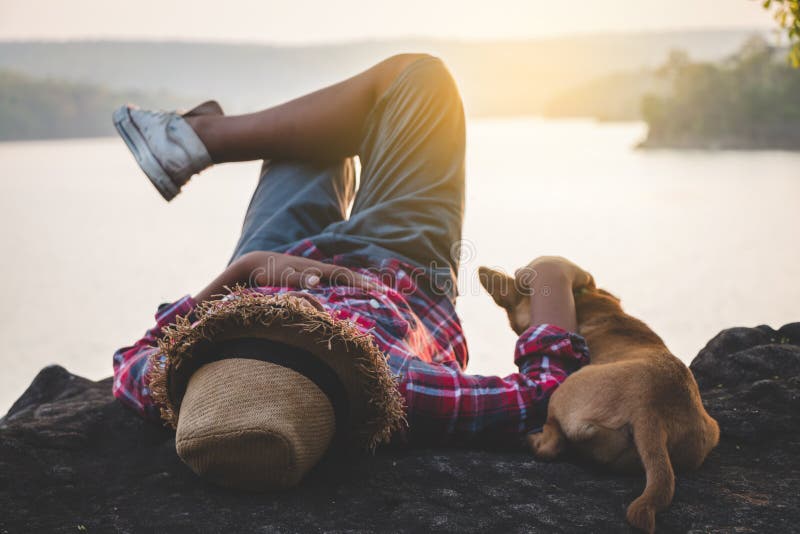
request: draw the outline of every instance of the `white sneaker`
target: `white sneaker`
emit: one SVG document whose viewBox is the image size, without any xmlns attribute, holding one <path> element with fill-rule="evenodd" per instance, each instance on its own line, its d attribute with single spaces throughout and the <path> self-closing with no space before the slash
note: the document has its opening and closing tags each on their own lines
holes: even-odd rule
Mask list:
<svg viewBox="0 0 800 534">
<path fill-rule="evenodd" d="M 134 106 L 128 105 L 116 110 L 113 115 L 114 125 L 134 156 L 140 167 L 165 199 L 169 201 L 179 193 L 182 186 L 195 174 L 211 166 L 213 162 L 204 144 L 182 116 L 174 112 L 142 110 Z"/>
</svg>

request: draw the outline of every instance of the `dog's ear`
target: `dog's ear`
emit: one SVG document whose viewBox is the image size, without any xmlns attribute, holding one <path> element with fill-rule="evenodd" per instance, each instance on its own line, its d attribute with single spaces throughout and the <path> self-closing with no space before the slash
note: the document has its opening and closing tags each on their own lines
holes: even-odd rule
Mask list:
<svg viewBox="0 0 800 534">
<path fill-rule="evenodd" d="M 615 295 L 603 289 L 598 289 L 597 291 L 602 295 L 609 297 L 618 303 L 621 303 L 621 299 Z"/>
<path fill-rule="evenodd" d="M 592 290 L 596 289 L 596 284 L 593 275 L 587 272 L 586 275 L 588 275 L 588 280 L 585 284 L 584 287 L 588 289 Z"/>
<path fill-rule="evenodd" d="M 511 310 L 516 303 L 518 298 L 516 291 L 515 282 L 514 278 L 501 271 L 483 266 L 479 267 L 479 275 L 480 283 L 492 297 L 497 304 L 507 310 Z"/>
</svg>

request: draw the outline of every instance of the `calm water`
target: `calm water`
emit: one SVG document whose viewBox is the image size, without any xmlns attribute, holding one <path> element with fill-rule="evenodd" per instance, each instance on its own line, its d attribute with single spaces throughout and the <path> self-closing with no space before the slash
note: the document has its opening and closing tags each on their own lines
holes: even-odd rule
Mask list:
<svg viewBox="0 0 800 534">
<path fill-rule="evenodd" d="M 514 339 L 499 308 L 478 288 L 476 266 L 486 264 L 512 270 L 540 254 L 562 254 L 592 271 L 600 284 L 621 296 L 628 310 L 649 322 L 679 357 L 688 362 L 719 329 L 735 325 L 780 324 L 800 320 L 800 285 L 798 281 L 800 210 L 800 154 L 773 152 L 640 152 L 630 148 L 645 134 L 642 124 L 600 125 L 591 122 L 517 119 L 472 122 L 469 131 L 468 192 L 465 257 L 459 306 L 471 351 L 470 371 L 484 374 L 513 372 L 512 352 Z M 45 364 L 60 363 L 72 372 L 96 379 L 109 375 L 113 350 L 138 338 L 151 324 L 155 305 L 199 289 L 225 266 L 258 173 L 258 163 L 221 166 L 194 180 L 186 192 L 170 204 L 164 202 L 142 176 L 122 143 L 113 138 L 83 140 L 0 144 L 0 272 L 6 292 L 0 311 L 0 365 L 0 413 L 4 412 Z"/>
</svg>

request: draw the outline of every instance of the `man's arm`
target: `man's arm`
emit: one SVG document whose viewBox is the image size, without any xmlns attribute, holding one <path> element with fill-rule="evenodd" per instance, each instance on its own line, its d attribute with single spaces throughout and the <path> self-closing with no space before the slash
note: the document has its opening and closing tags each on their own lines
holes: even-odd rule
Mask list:
<svg viewBox="0 0 800 534">
<path fill-rule="evenodd" d="M 319 262 L 305 258 L 270 252 L 253 252 L 244 255 L 232 263 L 211 283 L 193 298 L 188 295 L 173 303 L 160 309 L 156 315 L 156 325 L 147 331 L 143 337 L 132 345 L 120 348 L 113 357 L 114 373 L 113 395 L 144 417 L 154 420 L 160 420 L 159 410 L 150 397 L 149 382 L 150 358 L 157 350 L 157 341 L 163 336 L 162 329 L 175 322 L 177 318 L 188 315 L 198 303 L 227 292 L 225 288 L 241 284 L 250 286 L 313 287 L 324 281 L 331 284 L 346 285 L 368 289 L 375 285 L 367 278 L 346 268 Z"/>
<path fill-rule="evenodd" d="M 189 315 L 195 304 L 191 297 L 187 295 L 174 303 L 160 308 L 155 317 L 156 321 L 155 326 L 146 331 L 145 335 L 132 345 L 118 349 L 113 356 L 114 380 L 112 389 L 113 395 L 123 403 L 147 419 L 156 421 L 160 420 L 160 414 L 150 395 L 149 383 L 150 358 L 157 350 L 157 341 L 163 336 L 162 329 L 166 326 L 175 322 L 177 317 Z"/>
<path fill-rule="evenodd" d="M 366 289 L 374 289 L 374 283 L 362 275 L 344 267 L 325 263 L 297 256 L 265 251 L 258 251 L 245 254 L 233 262 L 216 278 L 193 298 L 197 302 L 213 299 L 217 295 L 226 293 L 226 287 L 232 287 L 238 284 L 253 287 L 262 287 L 266 286 L 283 287 L 311 288 L 325 282 L 335 285 L 344 285 Z"/>
<path fill-rule="evenodd" d="M 409 440 L 414 443 L 463 445 L 473 443 L 513 444 L 525 434 L 540 427 L 546 418 L 547 402 L 554 391 L 571 373 L 588 363 L 588 349 L 582 337 L 553 325 L 543 324 L 532 326 L 518 338 L 514 360 L 521 371 L 504 377 L 463 374 L 456 364 L 450 366 L 431 364 L 418 360 L 412 361 L 400 384 L 400 391 L 406 402 L 409 427 Z"/>
<path fill-rule="evenodd" d="M 592 276 L 581 268 L 565 258 L 556 256 L 543 256 L 536 259 L 515 273 L 515 286 L 527 290 L 529 295 L 531 325 L 544 324 L 550 324 L 572 332 L 577 331 L 577 319 L 573 292 L 577 289 L 593 283 Z"/>
<path fill-rule="evenodd" d="M 531 326 L 517 338 L 515 360 L 520 372 L 505 377 L 466 375 L 456 366 L 431 365 L 419 360 L 412 362 L 400 385 L 401 392 L 406 400 L 411 441 L 460 444 L 478 441 L 508 444 L 541 426 L 545 420 L 549 397 L 570 374 L 589 362 L 588 348 L 583 338 L 575 333 L 576 321 L 573 287 L 586 283 L 587 272 L 561 258 L 542 258 L 517 272 L 517 281 L 532 290 L 530 300 Z M 526 269 L 535 269 L 535 276 L 526 284 L 523 279 Z"/>
</svg>

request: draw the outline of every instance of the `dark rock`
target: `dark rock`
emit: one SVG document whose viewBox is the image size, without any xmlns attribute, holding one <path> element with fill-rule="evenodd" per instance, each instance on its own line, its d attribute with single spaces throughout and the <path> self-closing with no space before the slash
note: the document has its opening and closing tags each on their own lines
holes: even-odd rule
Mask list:
<svg viewBox="0 0 800 534">
<path fill-rule="evenodd" d="M 199 481 L 177 458 L 171 433 L 142 421 L 110 398 L 111 379 L 93 383 L 54 365 L 43 370 L 0 423 L 0 532 L 220 532 L 369 531 L 628 532 L 624 517 L 625 507 L 643 489 L 644 477 L 611 475 L 590 466 L 567 463 L 543 464 L 522 453 L 457 450 L 385 450 L 350 464 L 320 466 L 298 489 L 284 493 L 255 495 L 227 491 Z M 722 441 L 698 472 L 678 474 L 674 503 L 658 517 L 658 532 L 800 532 L 800 467 L 800 326 L 799 322 L 776 331 L 766 327 L 729 329 L 712 339 L 690 366 L 699 381 L 708 411 L 722 426 Z"/>
</svg>

